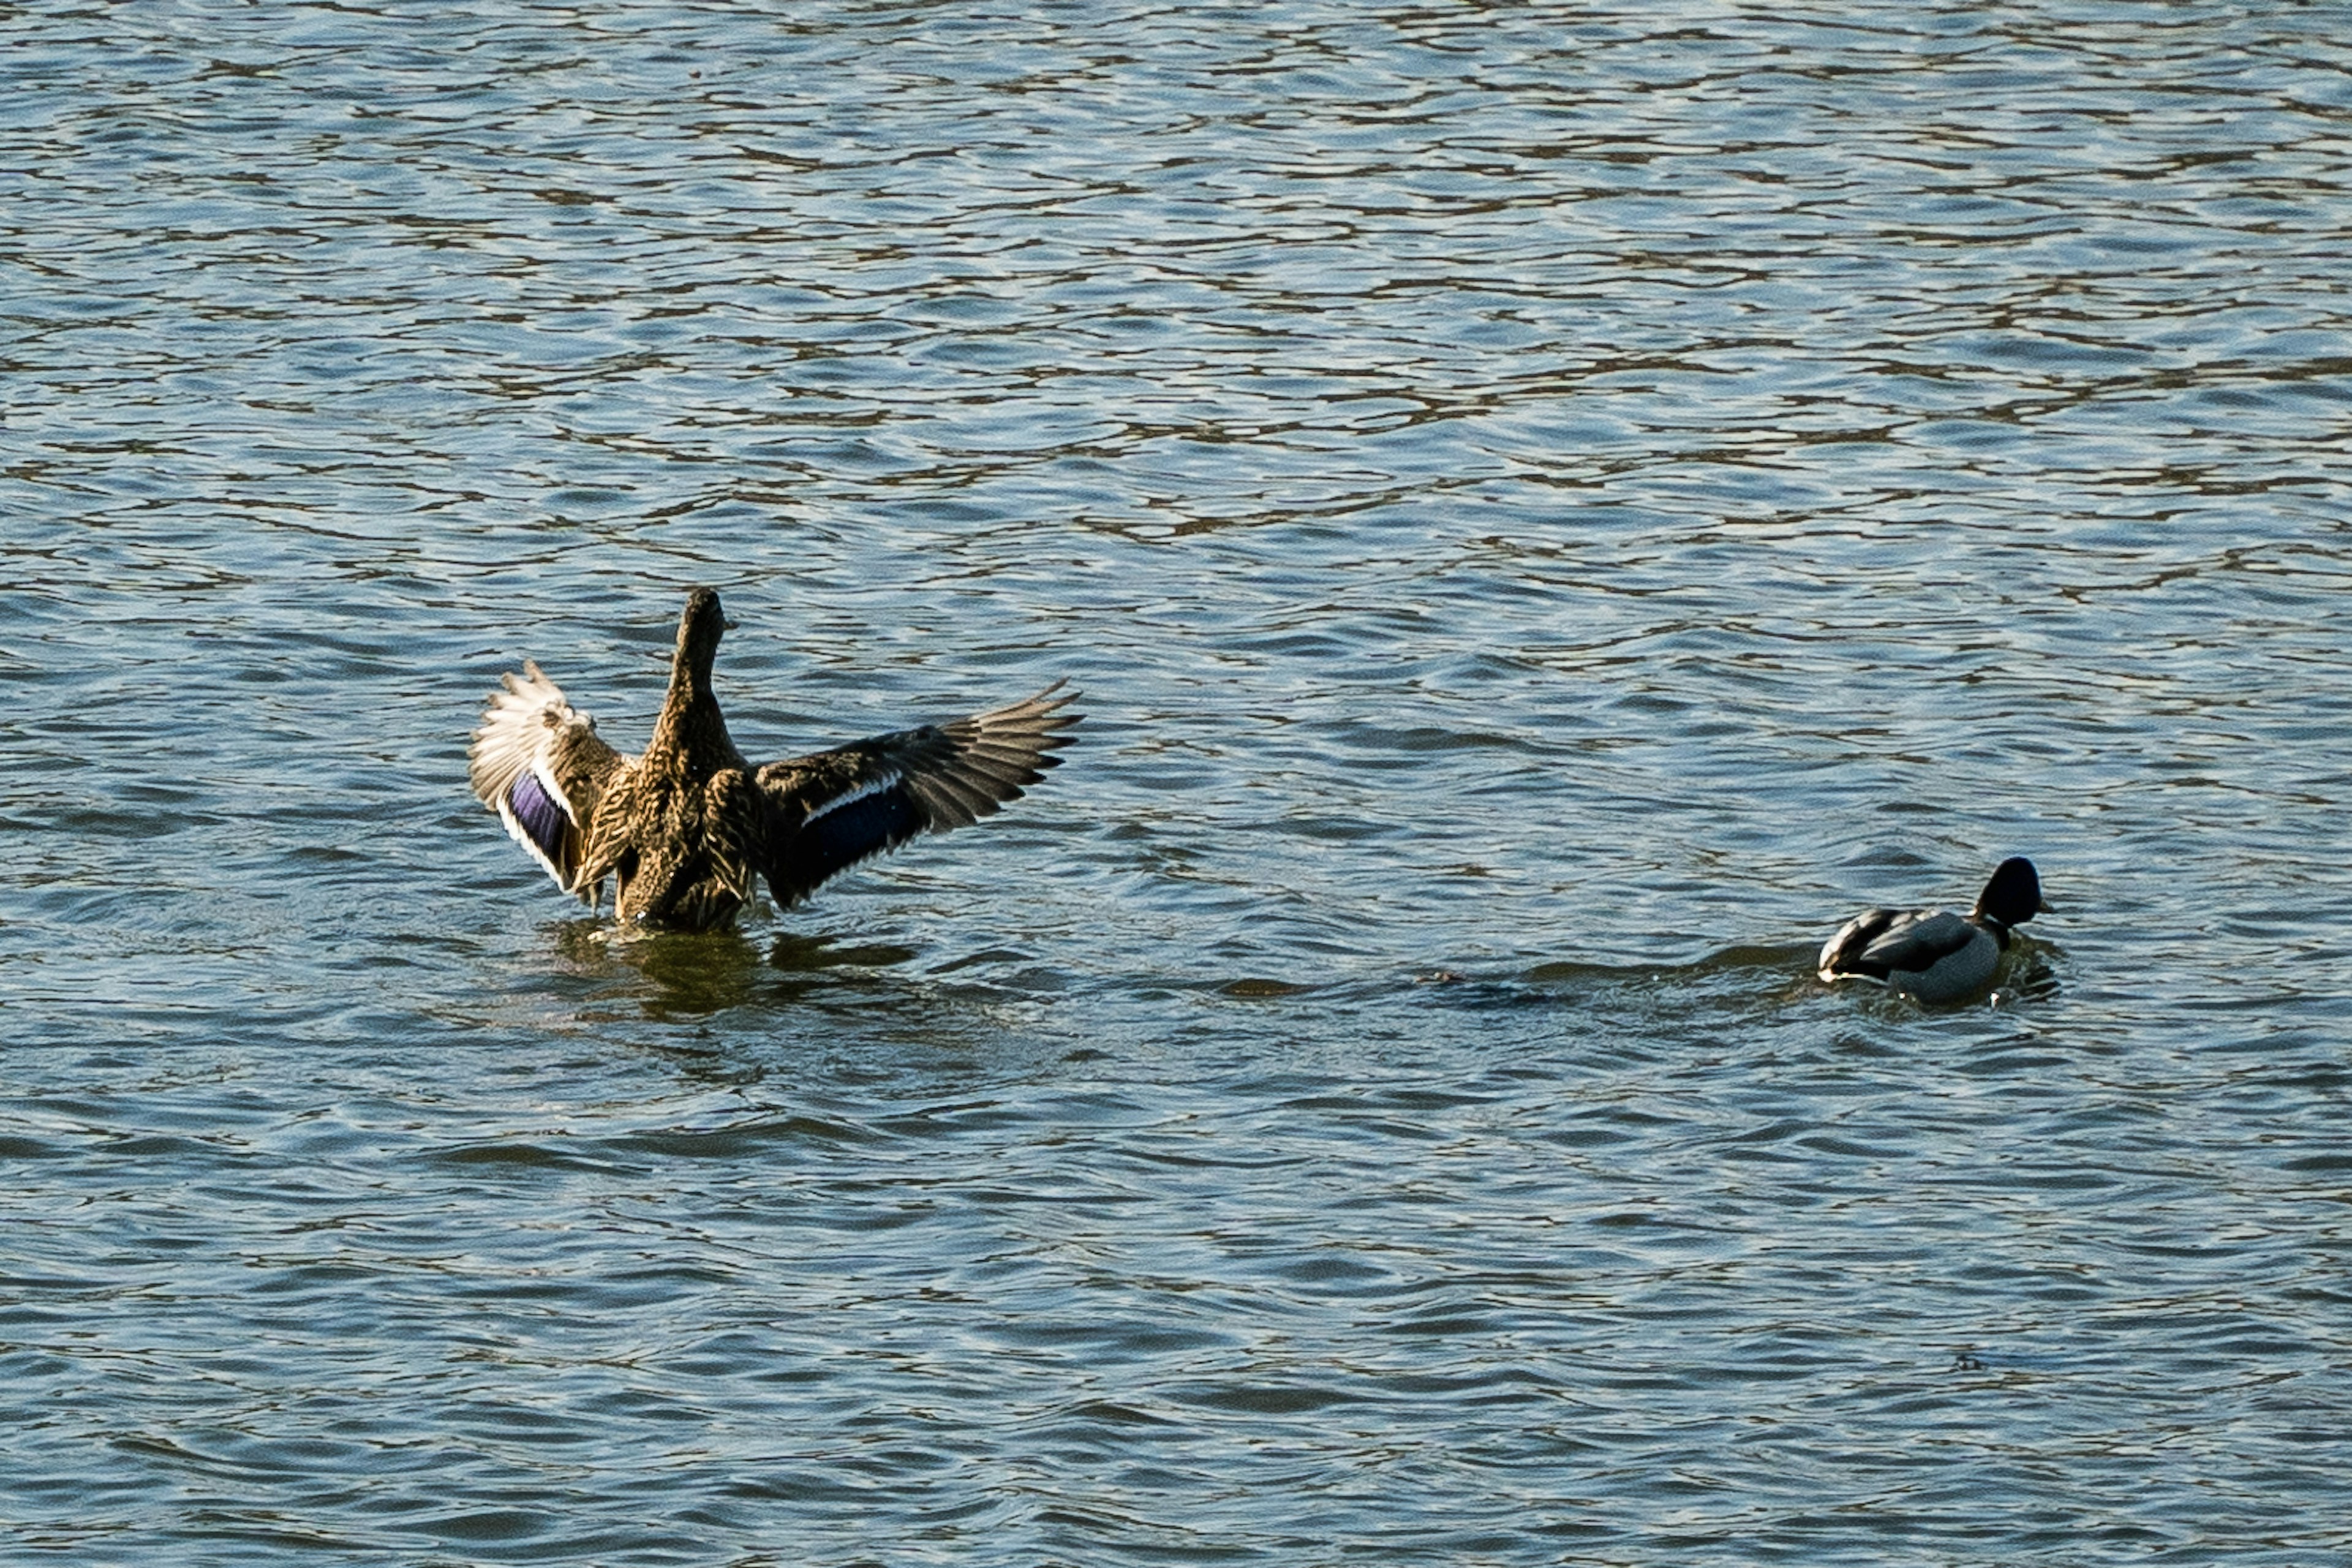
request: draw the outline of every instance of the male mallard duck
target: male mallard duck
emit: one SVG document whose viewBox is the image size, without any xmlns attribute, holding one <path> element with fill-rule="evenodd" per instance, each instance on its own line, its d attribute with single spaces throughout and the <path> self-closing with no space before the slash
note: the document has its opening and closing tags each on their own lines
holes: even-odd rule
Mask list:
<svg viewBox="0 0 2352 1568">
<path fill-rule="evenodd" d="M 966 826 L 1019 796 L 1061 759 L 1051 751 L 1078 720 L 1052 686 L 1028 700 L 941 725 L 925 725 L 802 757 L 754 766 L 735 748 L 710 686 L 715 655 L 727 625 L 716 592 L 694 589 L 681 616 L 667 695 L 645 753 L 633 759 L 617 754 L 530 660 L 492 695 L 468 755 L 473 790 L 561 887 L 593 908 L 609 876 L 621 918 L 692 930 L 725 925 L 751 898 L 753 876 L 764 877 L 779 908 L 792 908 L 840 871 L 922 833 Z"/>
<path fill-rule="evenodd" d="M 1848 921 L 1830 940 L 1820 954 L 1819 975 L 1823 982 L 1870 980 L 1931 1004 L 1964 1000 L 1990 985 L 2013 928 L 2051 908 L 2042 898 L 2038 874 L 2029 859 L 2012 857 L 1997 867 L 1968 918 L 1940 910 L 1871 910 Z"/>
</svg>

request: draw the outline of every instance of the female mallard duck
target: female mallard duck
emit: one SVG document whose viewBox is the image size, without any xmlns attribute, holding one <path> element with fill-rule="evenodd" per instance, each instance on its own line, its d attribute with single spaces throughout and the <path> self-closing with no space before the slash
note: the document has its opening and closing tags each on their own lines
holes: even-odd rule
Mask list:
<svg viewBox="0 0 2352 1568">
<path fill-rule="evenodd" d="M 679 626 L 667 695 L 646 752 L 635 759 L 617 754 L 530 660 L 491 698 L 468 754 L 473 790 L 561 887 L 593 908 L 609 876 L 621 918 L 696 931 L 727 924 L 751 898 L 754 876 L 764 878 L 779 908 L 792 908 L 840 871 L 922 833 L 967 826 L 1019 796 L 1061 759 L 1051 751 L 1078 720 L 1052 686 L 1028 700 L 941 725 L 926 725 L 799 758 L 752 765 L 733 744 L 710 685 L 716 651 L 727 626 L 717 593 L 699 587 L 690 594 Z"/>
<path fill-rule="evenodd" d="M 2037 871 L 2029 859 L 2012 857 L 1998 866 L 1968 918 L 1940 910 L 1871 910 L 1847 922 L 1830 940 L 1820 954 L 1819 975 L 1823 982 L 1869 980 L 1930 1004 L 1965 1000 L 1990 986 L 2013 928 L 2051 907 L 2042 900 Z"/>
</svg>

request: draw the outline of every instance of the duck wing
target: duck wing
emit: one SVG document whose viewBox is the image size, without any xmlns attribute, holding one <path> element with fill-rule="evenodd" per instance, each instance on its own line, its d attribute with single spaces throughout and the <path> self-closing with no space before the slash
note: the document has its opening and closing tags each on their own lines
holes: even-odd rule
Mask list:
<svg viewBox="0 0 2352 1568">
<path fill-rule="evenodd" d="M 1823 946 L 1818 972 L 1824 981 L 1855 978 L 1886 981 L 1891 973 L 1922 973 L 1943 959 L 1969 946 L 1982 932 L 1974 923 L 1948 910 L 1872 910 L 1848 922 Z"/>
<path fill-rule="evenodd" d="M 595 733 L 593 720 L 571 706 L 560 688 L 527 659 L 522 675 L 505 674 L 502 690 L 492 694 L 469 751 L 469 773 L 475 795 L 500 816 L 509 833 L 564 889 L 593 902 L 595 887 L 582 888 L 579 879 L 588 825 L 609 782 L 625 762 Z"/>
<path fill-rule="evenodd" d="M 1859 978 L 1885 981 L 1886 972 L 1882 965 L 1874 972 L 1863 964 L 1864 952 L 1904 915 L 1902 911 L 1887 909 L 1873 909 L 1856 916 L 1839 928 L 1823 946 L 1817 963 L 1819 977 L 1825 982 Z"/>
<path fill-rule="evenodd" d="M 836 874 L 923 833 L 945 831 L 971 824 L 1019 796 L 1062 759 L 1053 752 L 1081 716 L 1066 710 L 1076 693 L 1055 697 L 1061 681 L 1026 700 L 955 721 L 893 732 L 815 754 L 762 764 L 754 784 L 767 805 L 764 874 L 779 908 L 793 907 Z"/>
<path fill-rule="evenodd" d="M 1943 960 L 1981 940 L 1982 930 L 1965 918 L 1947 910 L 1921 910 L 1902 916 L 1862 950 L 1859 962 L 1865 970 L 1880 976 L 1925 973 Z"/>
</svg>

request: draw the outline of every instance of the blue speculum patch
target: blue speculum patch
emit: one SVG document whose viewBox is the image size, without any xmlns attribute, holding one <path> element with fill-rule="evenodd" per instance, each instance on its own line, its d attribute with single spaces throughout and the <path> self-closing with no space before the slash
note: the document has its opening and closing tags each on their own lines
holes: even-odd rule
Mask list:
<svg viewBox="0 0 2352 1568">
<path fill-rule="evenodd" d="M 531 841 L 551 861 L 558 859 L 563 834 L 569 824 L 568 815 L 540 782 L 536 775 L 527 771 L 518 777 L 508 793 L 508 805 Z"/>
<path fill-rule="evenodd" d="M 920 815 L 900 784 L 860 798 L 821 816 L 804 828 L 802 853 L 805 864 L 836 869 L 847 866 L 891 844 L 911 836 L 921 827 Z"/>
</svg>

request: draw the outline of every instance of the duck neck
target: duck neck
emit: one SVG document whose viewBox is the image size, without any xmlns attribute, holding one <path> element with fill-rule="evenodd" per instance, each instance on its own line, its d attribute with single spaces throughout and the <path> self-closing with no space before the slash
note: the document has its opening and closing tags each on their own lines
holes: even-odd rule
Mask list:
<svg viewBox="0 0 2352 1568">
<path fill-rule="evenodd" d="M 709 745 L 722 751 L 731 750 L 731 742 L 712 688 L 713 651 L 706 648 L 683 647 L 678 651 L 662 712 L 656 724 L 651 748 L 693 753 Z"/>
</svg>

